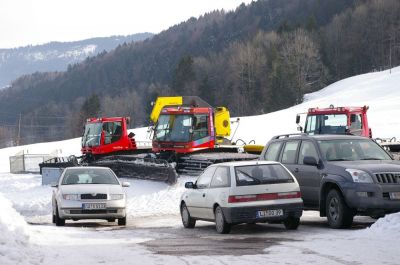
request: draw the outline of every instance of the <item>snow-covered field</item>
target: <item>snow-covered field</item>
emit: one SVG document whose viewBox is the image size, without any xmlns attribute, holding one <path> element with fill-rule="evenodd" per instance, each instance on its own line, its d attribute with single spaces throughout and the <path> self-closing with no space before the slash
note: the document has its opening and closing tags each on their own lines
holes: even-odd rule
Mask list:
<svg viewBox="0 0 400 265">
<path fill-rule="evenodd" d="M 279 225 L 238 226 L 230 235 L 217 235 L 214 231 L 212 224 L 202 222 L 193 230 L 182 229 L 179 217 L 179 198 L 184 189 L 184 183 L 193 178 L 181 177 L 176 185 L 172 186 L 163 183 L 128 179 L 132 186 L 126 189 L 128 196 L 128 223 L 126 229 L 103 221 L 92 224 L 84 222 L 67 222 L 67 227 L 55 227 L 51 222 L 51 187 L 41 185 L 41 176 L 34 174 L 23 174 L 17 175 L 9 173 L 9 157 L 23 150 L 33 153 L 49 153 L 56 152 L 62 155 L 79 155 L 80 139 L 72 139 L 66 141 L 38 144 L 20 147 L 0 149 L 0 213 L 0 265 L 17 264 L 72 264 L 78 262 L 88 264 L 261 264 L 400 264 L 398 256 L 398 239 L 400 235 L 400 213 L 388 215 L 378 221 L 365 217 L 356 217 L 355 228 L 348 230 L 333 230 L 328 228 L 325 218 L 320 218 L 316 212 L 305 212 L 302 218 L 302 224 L 297 231 L 286 231 Z M 248 141 L 254 138 L 257 143 L 264 144 L 274 135 L 282 133 L 296 132 L 295 114 L 306 111 L 309 107 L 325 107 L 333 104 L 338 106 L 347 105 L 370 105 L 369 116 L 370 124 L 376 137 L 385 137 L 396 136 L 400 130 L 400 121 L 393 119 L 400 114 L 400 91 L 397 86 L 400 82 L 400 68 L 395 68 L 390 75 L 388 71 L 354 77 L 336 83 L 318 92 L 308 95 L 305 103 L 282 111 L 264 115 L 242 118 L 235 137 Z M 215 254 L 219 246 L 234 241 L 246 241 L 257 242 L 261 249 L 251 254 L 242 251 L 252 247 L 252 243 L 223 254 Z M 168 254 L 150 247 L 155 239 L 165 243 L 181 254 Z M 142 128 L 135 130 L 137 140 L 146 140 L 146 128 Z M 195 251 L 199 249 L 205 249 L 204 255 Z M 180 240 L 185 243 L 175 245 Z"/>
</svg>

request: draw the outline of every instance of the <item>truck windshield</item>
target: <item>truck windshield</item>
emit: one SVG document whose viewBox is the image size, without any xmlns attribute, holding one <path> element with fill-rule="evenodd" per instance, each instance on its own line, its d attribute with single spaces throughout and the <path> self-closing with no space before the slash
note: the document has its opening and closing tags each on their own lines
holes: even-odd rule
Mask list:
<svg viewBox="0 0 400 265">
<path fill-rule="evenodd" d="M 85 129 L 84 134 L 82 137 L 82 147 L 100 146 L 100 142 L 102 127 L 102 123 L 88 123 L 85 125 Z"/>
<path fill-rule="evenodd" d="M 308 115 L 306 121 L 305 128 L 304 132 L 311 135 L 318 134 L 345 134 L 347 126 L 347 114 L 319 114 L 317 115 Z"/>
<path fill-rule="evenodd" d="M 372 140 L 366 139 L 335 139 L 333 140 L 322 140 L 318 141 L 321 151 L 323 155 L 327 161 L 344 161 L 367 160 L 392 160 L 392 158 L 376 143 Z"/>
<path fill-rule="evenodd" d="M 155 131 L 154 136 L 155 140 L 160 141 L 185 142 L 190 142 L 190 130 L 192 126 L 193 115 L 184 115 L 166 114 L 164 115 L 160 115 Z"/>
</svg>

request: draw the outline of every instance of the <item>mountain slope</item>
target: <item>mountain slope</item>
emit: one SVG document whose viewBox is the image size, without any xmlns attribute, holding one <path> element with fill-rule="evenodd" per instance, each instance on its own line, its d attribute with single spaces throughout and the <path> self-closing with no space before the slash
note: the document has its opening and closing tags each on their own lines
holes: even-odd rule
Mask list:
<svg viewBox="0 0 400 265">
<path fill-rule="evenodd" d="M 70 42 L 53 42 L 41 45 L 22 47 L 11 49 L 0 49 L 0 88 L 10 85 L 12 81 L 21 76 L 26 74 L 30 74 L 35 72 L 66 71 L 68 65 L 80 62 L 90 56 L 94 56 L 104 51 L 109 51 L 124 43 L 129 43 L 135 41 L 141 41 L 154 35 L 150 33 L 139 33 L 126 36 L 118 36 L 95 38 L 80 41 Z"/>
<path fill-rule="evenodd" d="M 247 142 L 253 139 L 260 144 L 265 144 L 272 137 L 280 134 L 297 133 L 297 126 L 295 122 L 296 114 L 307 112 L 308 108 L 317 107 L 328 107 L 332 104 L 337 107 L 344 106 L 362 106 L 367 105 L 370 107 L 367 113 L 369 122 L 374 138 L 388 138 L 395 137 L 400 140 L 400 107 L 399 103 L 400 99 L 400 90 L 397 88 L 400 83 L 400 66 L 389 70 L 365 74 L 352 77 L 339 81 L 330 85 L 319 91 L 306 95 L 303 103 L 290 108 L 263 115 L 242 117 L 241 121 L 236 133 L 235 140 L 242 139 Z"/>
</svg>

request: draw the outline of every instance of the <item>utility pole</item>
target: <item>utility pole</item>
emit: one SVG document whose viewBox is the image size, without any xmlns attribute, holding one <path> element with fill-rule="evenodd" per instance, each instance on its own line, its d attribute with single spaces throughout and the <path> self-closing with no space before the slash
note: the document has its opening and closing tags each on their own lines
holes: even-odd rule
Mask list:
<svg viewBox="0 0 400 265">
<path fill-rule="evenodd" d="M 19 116 L 18 127 L 17 142 L 17 146 L 21 145 L 20 144 L 20 135 L 21 121 L 22 115 L 20 112 Z"/>
</svg>

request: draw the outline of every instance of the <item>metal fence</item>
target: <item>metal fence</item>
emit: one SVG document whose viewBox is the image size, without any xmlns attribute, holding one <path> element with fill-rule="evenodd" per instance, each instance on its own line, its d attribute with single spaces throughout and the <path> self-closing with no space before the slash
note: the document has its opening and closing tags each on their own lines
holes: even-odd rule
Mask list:
<svg viewBox="0 0 400 265">
<path fill-rule="evenodd" d="M 44 161 L 52 158 L 53 156 L 46 154 L 29 154 L 21 153 L 23 154 L 18 154 L 14 156 L 10 156 L 9 158 L 10 164 L 10 173 L 38 173 L 40 172 L 39 163 L 45 162 Z"/>
</svg>

